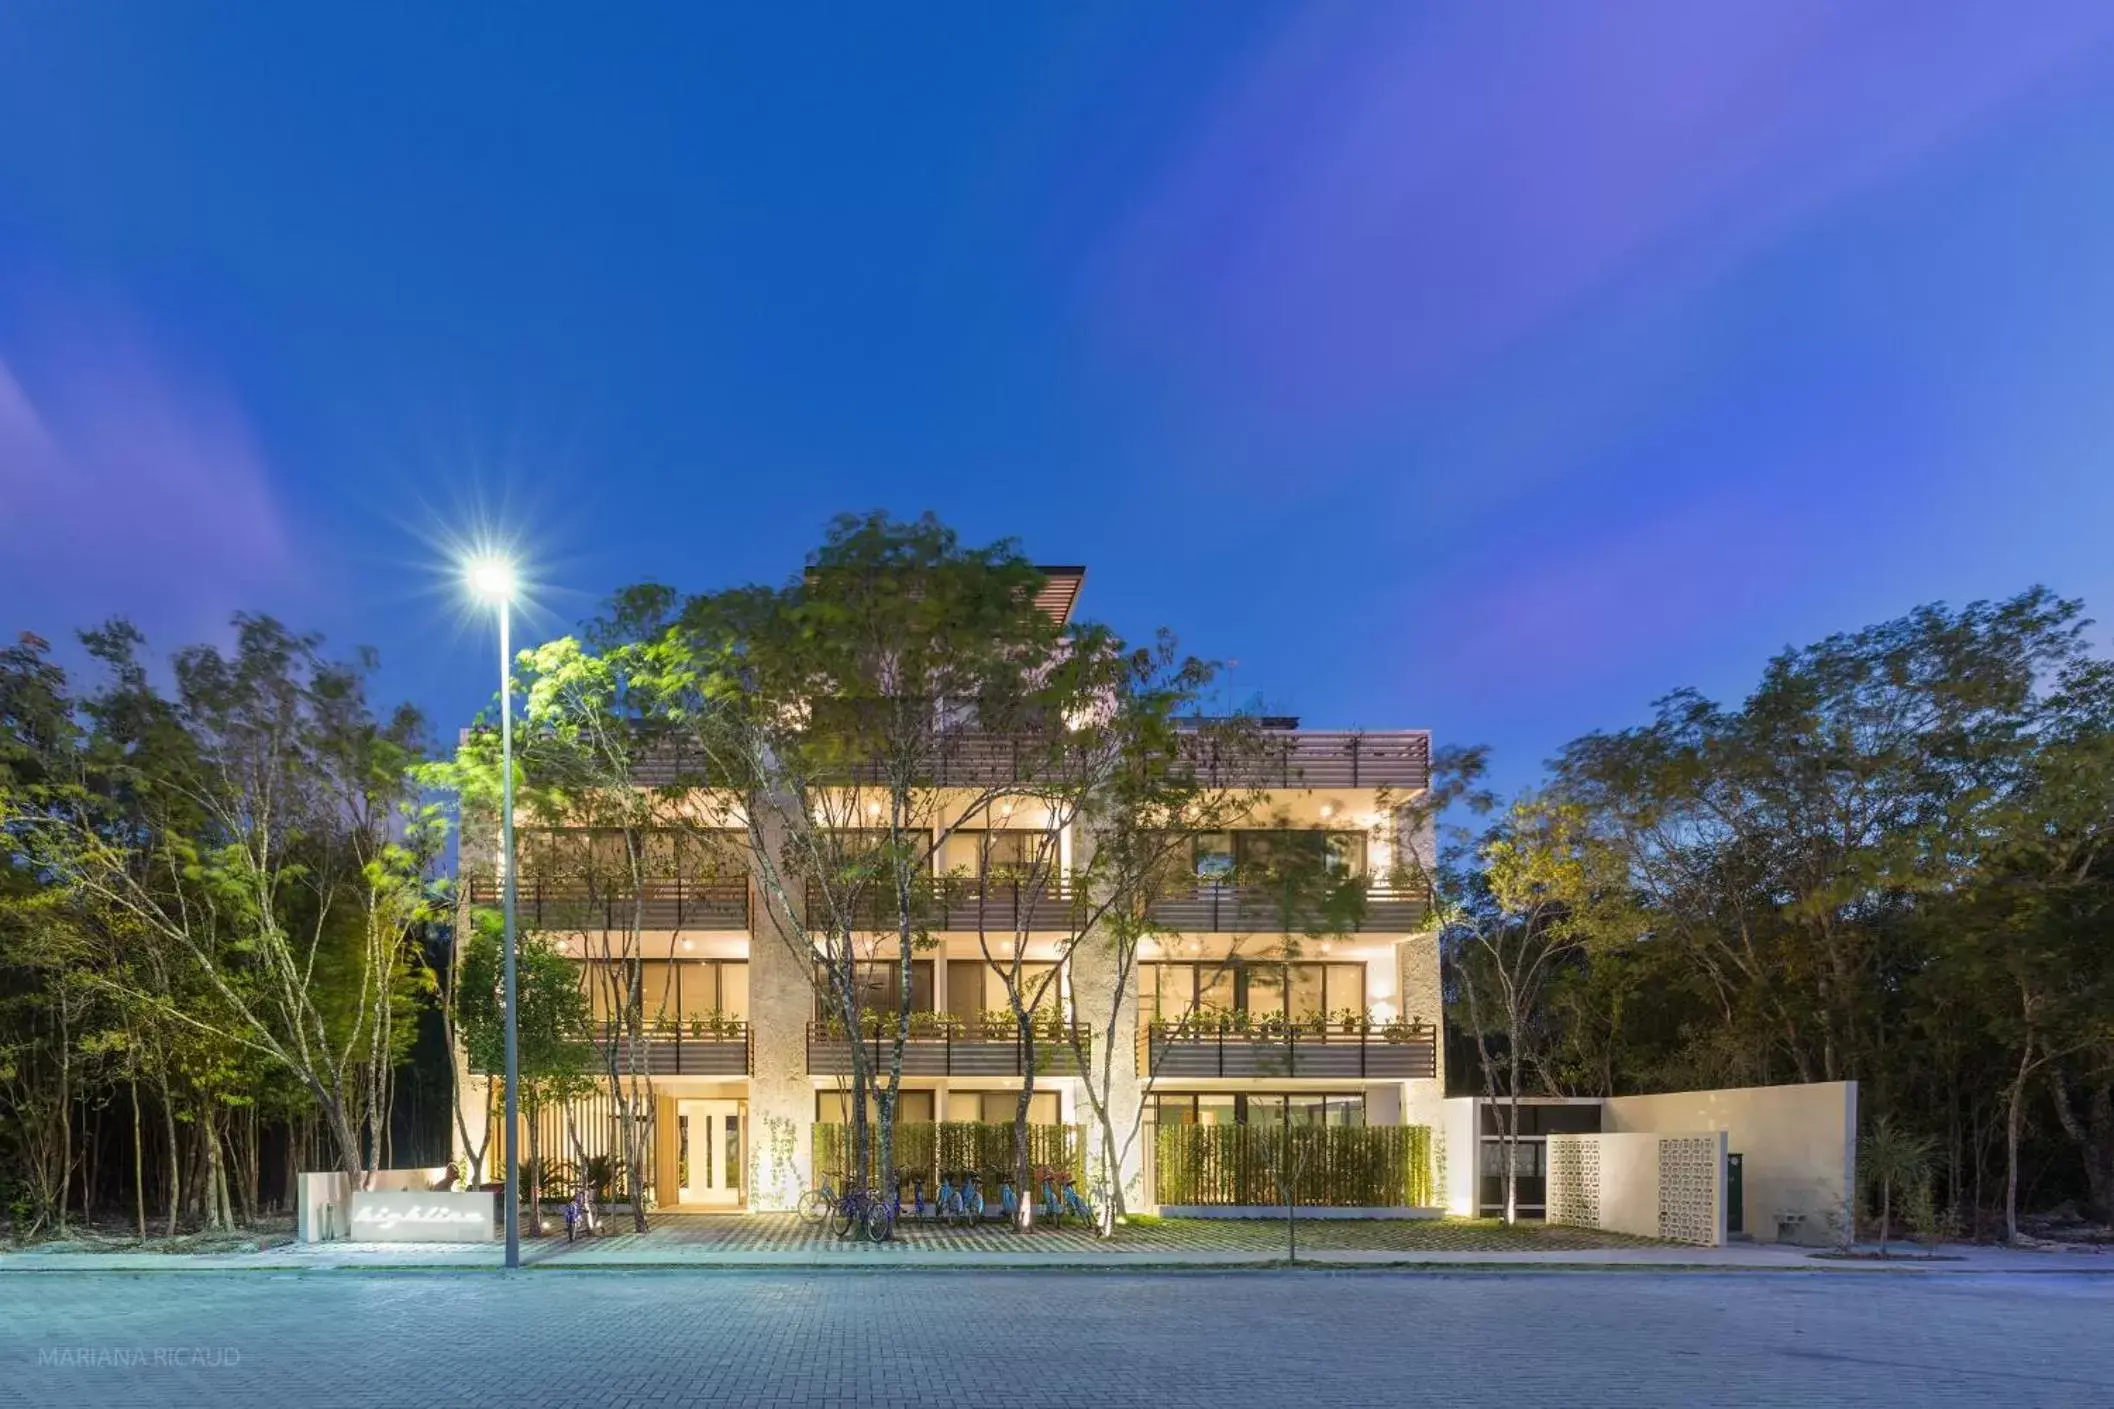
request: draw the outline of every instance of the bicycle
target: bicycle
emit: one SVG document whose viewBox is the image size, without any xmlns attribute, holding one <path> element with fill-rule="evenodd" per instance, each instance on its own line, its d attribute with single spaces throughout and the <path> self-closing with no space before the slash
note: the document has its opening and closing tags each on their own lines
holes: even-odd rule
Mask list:
<svg viewBox="0 0 2114 1409">
<path fill-rule="evenodd" d="M 568 1244 L 583 1234 L 600 1235 L 599 1217 L 594 1208 L 591 1188 L 583 1182 L 576 1187 L 574 1197 L 565 1205 L 563 1214 Z"/>
<path fill-rule="evenodd" d="M 888 1241 L 900 1211 L 899 1201 L 877 1196 L 870 1190 L 860 1186 L 848 1190 L 833 1206 L 833 1222 L 837 1235 L 842 1238 L 858 1235 L 875 1242 Z"/>
<path fill-rule="evenodd" d="M 819 1226 L 830 1217 L 837 1205 L 838 1200 L 833 1184 L 826 1178 L 819 1188 L 812 1188 L 803 1192 L 796 1204 L 796 1213 L 802 1222 L 811 1226 Z"/>
</svg>

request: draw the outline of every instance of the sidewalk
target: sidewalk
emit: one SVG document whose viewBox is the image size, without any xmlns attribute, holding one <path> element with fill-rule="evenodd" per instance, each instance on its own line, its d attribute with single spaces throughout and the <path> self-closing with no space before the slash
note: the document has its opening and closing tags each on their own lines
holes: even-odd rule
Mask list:
<svg viewBox="0 0 2114 1409">
<path fill-rule="evenodd" d="M 835 1245 L 765 1250 L 655 1240 L 651 1233 L 567 1243 L 548 1239 L 523 1244 L 525 1269 L 591 1272 L 638 1270 L 905 1270 L 1224 1271 L 1284 1267 L 1281 1244 L 1277 1249 L 1036 1247 L 1032 1235 L 1017 1249 L 934 1249 L 912 1243 Z M 1714 1249 L 1658 1244 L 1549 1250 L 1303 1249 L 1297 1265 L 1313 1269 L 1520 1272 L 1585 1270 L 1951 1274 L 2114 1273 L 2114 1255 L 2090 1250 L 2042 1251 L 1960 1245 L 1945 1249 L 1945 1260 L 1842 1260 L 1813 1257 L 1811 1249 L 1740 1243 Z M 216 1271 L 500 1270 L 503 1260 L 499 1245 L 333 1243 L 292 1245 L 254 1253 L 167 1254 L 139 1251 L 80 1253 L 0 1252 L 0 1273 L 54 1271 L 185 1272 Z"/>
</svg>

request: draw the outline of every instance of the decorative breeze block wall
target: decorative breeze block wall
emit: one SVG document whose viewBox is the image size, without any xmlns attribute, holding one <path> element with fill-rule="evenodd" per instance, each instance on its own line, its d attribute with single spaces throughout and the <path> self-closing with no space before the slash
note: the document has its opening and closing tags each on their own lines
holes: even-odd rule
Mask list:
<svg viewBox="0 0 2114 1409">
<path fill-rule="evenodd" d="M 1547 1223 L 1589 1228 L 1600 1227 L 1600 1195 L 1601 1163 L 1598 1141 L 1586 1137 L 1558 1135 L 1549 1137 L 1547 1144 L 1546 1218 Z"/>
<path fill-rule="evenodd" d="M 1672 1241 L 1715 1247 L 1720 1241 L 1720 1221 L 1724 1196 L 1721 1184 L 1724 1136 L 1715 1133 L 1706 1135 L 1664 1136 L 1659 1140 L 1659 1237 Z"/>
</svg>

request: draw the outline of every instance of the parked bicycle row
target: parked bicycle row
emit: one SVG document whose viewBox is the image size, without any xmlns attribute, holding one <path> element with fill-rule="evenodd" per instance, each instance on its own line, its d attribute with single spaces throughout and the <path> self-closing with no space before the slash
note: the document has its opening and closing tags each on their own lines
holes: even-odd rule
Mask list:
<svg viewBox="0 0 2114 1409">
<path fill-rule="evenodd" d="M 890 1195 L 844 1179 L 828 1180 L 803 1194 L 797 1207 L 800 1218 L 811 1226 L 830 1225 L 839 1236 L 886 1242 L 901 1223 L 962 1226 L 993 1222 L 1008 1226 L 1018 1225 L 1022 1202 L 1011 1175 L 987 1177 L 973 1171 L 942 1172 L 935 1186 L 928 1191 L 923 1175 L 904 1177 Z M 1060 1226 L 1067 1221 L 1091 1225 L 1096 1213 L 1071 1174 L 1044 1165 L 1033 1172 L 1033 1221 L 1040 1226 Z M 992 1197 L 985 1196 L 986 1182 L 996 1187 Z"/>
</svg>

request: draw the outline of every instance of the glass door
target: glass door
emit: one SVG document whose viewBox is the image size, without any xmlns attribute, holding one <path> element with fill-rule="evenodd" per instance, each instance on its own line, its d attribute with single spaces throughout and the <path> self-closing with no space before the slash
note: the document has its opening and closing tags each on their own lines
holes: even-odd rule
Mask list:
<svg viewBox="0 0 2114 1409">
<path fill-rule="evenodd" d="M 684 1100 L 677 1103 L 681 1120 L 682 1168 L 681 1202 L 687 1205 L 739 1207 L 743 1201 L 746 1169 L 744 1103 L 736 1100 Z"/>
</svg>

